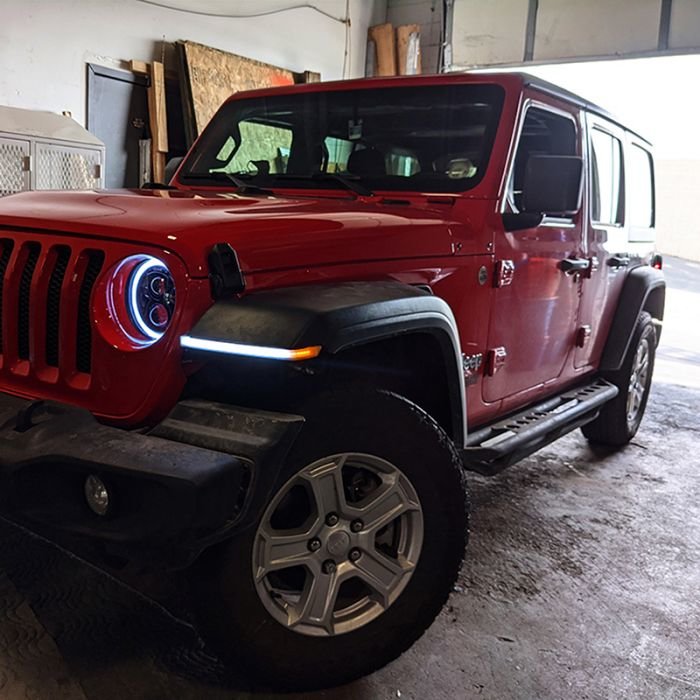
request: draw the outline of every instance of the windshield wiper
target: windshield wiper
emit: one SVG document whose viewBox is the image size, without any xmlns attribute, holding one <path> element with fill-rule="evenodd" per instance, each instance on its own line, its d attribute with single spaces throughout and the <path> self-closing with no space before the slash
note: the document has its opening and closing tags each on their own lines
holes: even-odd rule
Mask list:
<svg viewBox="0 0 700 700">
<path fill-rule="evenodd" d="M 241 193 L 249 193 L 269 195 L 275 194 L 273 191 L 254 184 L 245 180 L 244 176 L 252 178 L 253 174 L 245 173 L 231 173 L 219 171 L 208 173 L 188 173 L 183 176 L 184 179 L 207 180 L 220 180 L 227 179 L 231 181 Z"/>
<path fill-rule="evenodd" d="M 369 197 L 374 195 L 373 191 L 363 185 L 358 176 L 356 176 L 318 171 L 308 175 L 288 173 L 275 174 L 271 176 L 277 179 L 293 180 L 320 181 L 334 181 L 339 183 L 349 190 L 358 195 L 362 196 Z"/>
<path fill-rule="evenodd" d="M 352 191 L 361 196 L 370 197 L 374 195 L 373 191 L 364 185 L 358 176 L 349 176 L 336 173 L 322 172 L 318 172 L 311 175 L 311 179 L 316 180 L 332 180 L 340 183 L 347 189 Z"/>
</svg>

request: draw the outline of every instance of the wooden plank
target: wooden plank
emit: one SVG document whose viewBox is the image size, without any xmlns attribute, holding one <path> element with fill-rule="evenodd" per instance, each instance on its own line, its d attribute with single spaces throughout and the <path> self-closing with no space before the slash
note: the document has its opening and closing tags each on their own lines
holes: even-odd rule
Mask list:
<svg viewBox="0 0 700 700">
<path fill-rule="evenodd" d="M 168 144 L 167 121 L 165 87 L 164 67 L 161 62 L 155 61 L 150 64 L 150 84 L 148 88 L 149 117 L 152 145 L 152 176 L 154 182 L 163 182 L 166 156 L 169 148 Z"/>
<path fill-rule="evenodd" d="M 187 147 L 191 147 L 197 137 L 197 134 L 191 85 L 185 47 L 183 42 L 175 42 L 176 55 L 178 60 L 178 71 L 181 101 L 186 143 Z"/>
<path fill-rule="evenodd" d="M 398 71 L 400 75 L 416 75 L 421 73 L 420 29 L 420 25 L 416 24 L 398 26 L 396 31 L 398 60 Z"/>
<path fill-rule="evenodd" d="M 148 74 L 149 70 L 148 63 L 144 61 L 135 60 L 131 60 L 128 65 L 130 70 L 135 73 L 140 74 Z"/>
<path fill-rule="evenodd" d="M 195 129 L 198 135 L 224 101 L 235 92 L 259 88 L 295 84 L 294 73 L 288 70 L 192 42 L 186 41 L 181 43 L 188 75 L 194 115 Z"/>
<path fill-rule="evenodd" d="M 397 74 L 396 65 L 396 47 L 395 36 L 392 24 L 387 23 L 376 25 L 368 29 L 369 39 L 375 43 L 377 56 L 376 69 L 376 75 L 381 76 L 392 76 Z"/>
<path fill-rule="evenodd" d="M 318 72 L 308 71 L 304 71 L 304 83 L 317 83 L 321 82 L 321 74 Z"/>
<path fill-rule="evenodd" d="M 166 101 L 164 67 L 161 62 L 153 61 L 150 67 L 150 76 L 151 80 L 148 92 L 151 133 L 153 141 L 153 146 L 156 151 L 167 153 L 168 149 Z"/>
</svg>

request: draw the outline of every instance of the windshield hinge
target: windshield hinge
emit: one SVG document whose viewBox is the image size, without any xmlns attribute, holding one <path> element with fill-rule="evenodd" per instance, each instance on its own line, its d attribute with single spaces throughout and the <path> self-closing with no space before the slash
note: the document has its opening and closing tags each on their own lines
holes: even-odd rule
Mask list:
<svg viewBox="0 0 700 700">
<path fill-rule="evenodd" d="M 241 293 L 245 290 L 245 280 L 235 250 L 227 243 L 218 243 L 213 246 L 208 258 L 212 296 L 217 299 L 225 295 Z"/>
</svg>

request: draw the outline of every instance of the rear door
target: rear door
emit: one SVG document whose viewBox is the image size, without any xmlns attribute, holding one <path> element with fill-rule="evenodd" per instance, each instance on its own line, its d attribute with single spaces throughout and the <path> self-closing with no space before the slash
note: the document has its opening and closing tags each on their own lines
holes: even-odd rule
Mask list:
<svg viewBox="0 0 700 700">
<path fill-rule="evenodd" d="M 497 233 L 495 239 L 496 274 L 489 331 L 487 375 L 483 384 L 483 398 L 487 403 L 524 394 L 558 378 L 571 354 L 578 315 L 580 275 L 566 275 L 560 268 L 561 260 L 580 257 L 583 247 L 583 213 L 579 213 L 570 218 L 545 217 L 539 226 L 525 230 Z M 502 210 L 506 212 L 518 212 L 527 160 L 533 155 L 581 155 L 583 149 L 581 117 L 578 108 L 556 107 L 527 99 L 523 109 L 517 146 L 511 165 Z M 511 278 L 500 272 L 509 268 L 513 270 Z"/>
<path fill-rule="evenodd" d="M 630 249 L 630 206 L 635 207 L 637 202 L 628 201 L 630 193 L 635 192 L 651 206 L 649 197 L 637 182 L 646 182 L 651 192 L 650 159 L 637 147 L 640 156 L 634 157 L 630 152 L 631 146 L 623 129 L 604 118 L 589 114 L 585 117 L 587 124 L 588 175 L 587 179 L 588 207 L 583 255 L 591 260 L 590 272 L 583 277 L 580 317 L 574 363 L 576 368 L 597 367 L 607 336 L 628 267 L 634 264 L 634 257 Z M 648 224 L 651 209 L 645 209 Z M 646 216 L 642 210 L 637 218 Z"/>
</svg>

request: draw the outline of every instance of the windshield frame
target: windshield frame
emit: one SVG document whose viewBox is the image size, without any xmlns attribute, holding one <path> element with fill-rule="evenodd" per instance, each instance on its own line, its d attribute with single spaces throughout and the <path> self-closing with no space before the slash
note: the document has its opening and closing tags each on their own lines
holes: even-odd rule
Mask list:
<svg viewBox="0 0 700 700">
<path fill-rule="evenodd" d="M 376 104 L 386 104 L 389 91 L 442 91 L 442 95 L 458 95 L 460 91 L 470 94 L 471 103 L 488 99 L 492 114 L 484 122 L 480 165 L 475 176 L 454 178 L 442 177 L 438 178 L 427 172 L 425 176 L 434 176 L 429 184 L 421 177 L 410 183 L 411 178 L 395 175 L 359 177 L 348 171 L 327 171 L 326 175 L 336 174 L 358 182 L 368 191 L 383 193 L 457 195 L 471 192 L 483 181 L 490 170 L 496 152 L 497 136 L 504 117 L 507 95 L 504 85 L 495 81 L 459 81 L 439 79 L 426 82 L 392 85 L 389 89 L 371 85 L 350 85 L 336 84 L 331 88 L 311 90 L 288 88 L 250 92 L 240 97 L 231 98 L 219 110 L 204 130 L 180 166 L 174 183 L 188 189 L 215 189 L 230 188 L 217 173 L 197 172 L 197 165 L 207 152 L 212 153 L 212 138 L 233 132 L 230 126 L 220 126 L 224 120 L 238 124 L 242 119 L 231 118 L 237 113 L 251 113 L 252 107 L 297 99 L 302 108 L 310 98 L 322 105 L 340 94 L 357 95 L 355 104 L 368 103 L 367 96 L 374 91 L 382 90 Z M 321 178 L 298 174 L 284 172 L 280 173 L 244 173 L 247 182 L 260 188 L 301 191 L 323 191 L 349 193 L 347 186 L 334 177 Z M 334 134 L 318 131 L 319 137 L 326 139 Z M 389 105 L 400 105 L 400 100 L 396 99 Z"/>
</svg>

